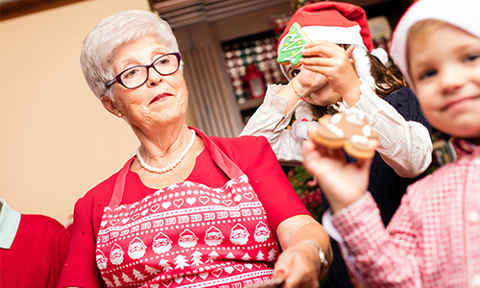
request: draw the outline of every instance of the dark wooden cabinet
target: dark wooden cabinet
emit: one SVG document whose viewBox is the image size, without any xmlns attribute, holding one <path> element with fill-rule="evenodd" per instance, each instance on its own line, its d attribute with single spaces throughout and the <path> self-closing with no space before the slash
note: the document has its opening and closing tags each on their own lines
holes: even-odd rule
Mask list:
<svg viewBox="0 0 480 288">
<path fill-rule="evenodd" d="M 23 16 L 29 14 L 70 4 L 85 0 L 2 0 L 0 3 L 0 20 L 7 20 L 16 17 Z"/>
</svg>

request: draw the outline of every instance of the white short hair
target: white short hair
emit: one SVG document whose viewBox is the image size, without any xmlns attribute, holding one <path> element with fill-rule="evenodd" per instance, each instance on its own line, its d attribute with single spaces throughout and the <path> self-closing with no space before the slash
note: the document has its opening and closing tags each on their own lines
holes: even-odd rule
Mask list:
<svg viewBox="0 0 480 288">
<path fill-rule="evenodd" d="M 130 10 L 116 13 L 104 19 L 96 25 L 83 41 L 80 62 L 83 73 L 87 83 L 92 91 L 99 99 L 103 96 L 112 97 L 112 89 L 106 89 L 106 83 L 115 77 L 113 66 L 113 60 L 119 48 L 123 45 L 133 40 L 146 36 L 153 36 L 168 49 L 168 52 L 179 52 L 177 40 L 169 24 L 158 16 L 151 12 L 138 10 Z"/>
</svg>

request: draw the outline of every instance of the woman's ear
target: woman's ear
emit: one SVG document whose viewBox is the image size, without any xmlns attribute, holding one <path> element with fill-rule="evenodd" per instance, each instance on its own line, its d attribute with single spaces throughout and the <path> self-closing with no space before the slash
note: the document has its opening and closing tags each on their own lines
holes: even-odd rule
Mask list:
<svg viewBox="0 0 480 288">
<path fill-rule="evenodd" d="M 106 96 L 102 96 L 100 100 L 101 100 L 102 104 L 106 110 L 107 110 L 114 115 L 118 117 L 122 117 L 123 116 L 121 112 L 115 107 L 115 105 L 110 97 Z"/>
</svg>

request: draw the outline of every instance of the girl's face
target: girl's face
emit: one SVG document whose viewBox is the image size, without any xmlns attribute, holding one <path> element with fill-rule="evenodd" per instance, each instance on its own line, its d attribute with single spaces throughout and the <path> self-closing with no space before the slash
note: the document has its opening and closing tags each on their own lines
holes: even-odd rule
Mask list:
<svg viewBox="0 0 480 288">
<path fill-rule="evenodd" d="M 301 73 L 302 81 L 306 80 L 309 84 L 305 86 L 315 87 L 313 92 L 309 96 L 307 99 L 307 102 L 313 105 L 320 106 L 327 106 L 341 101 L 341 96 L 331 88 L 327 78 L 323 74 L 315 73 L 303 68 L 303 66 L 294 67 L 289 64 L 284 66 L 284 68 L 287 73 L 292 79 Z"/>
<path fill-rule="evenodd" d="M 473 143 L 480 144 L 480 39 L 452 25 L 444 25 L 434 30 L 427 38 L 410 41 L 408 57 L 411 77 L 422 109 L 426 117 L 434 127 L 446 133 L 454 136 L 468 139 Z"/>
</svg>

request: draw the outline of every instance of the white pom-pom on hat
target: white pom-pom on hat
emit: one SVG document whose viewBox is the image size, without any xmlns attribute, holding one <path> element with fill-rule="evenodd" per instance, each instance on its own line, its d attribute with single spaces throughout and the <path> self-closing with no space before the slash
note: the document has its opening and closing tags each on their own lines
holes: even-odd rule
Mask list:
<svg viewBox="0 0 480 288">
<path fill-rule="evenodd" d="M 374 56 L 376 57 L 385 65 L 386 65 L 389 59 L 389 57 L 386 51 L 382 48 L 376 48 L 369 52 Z"/>
</svg>

